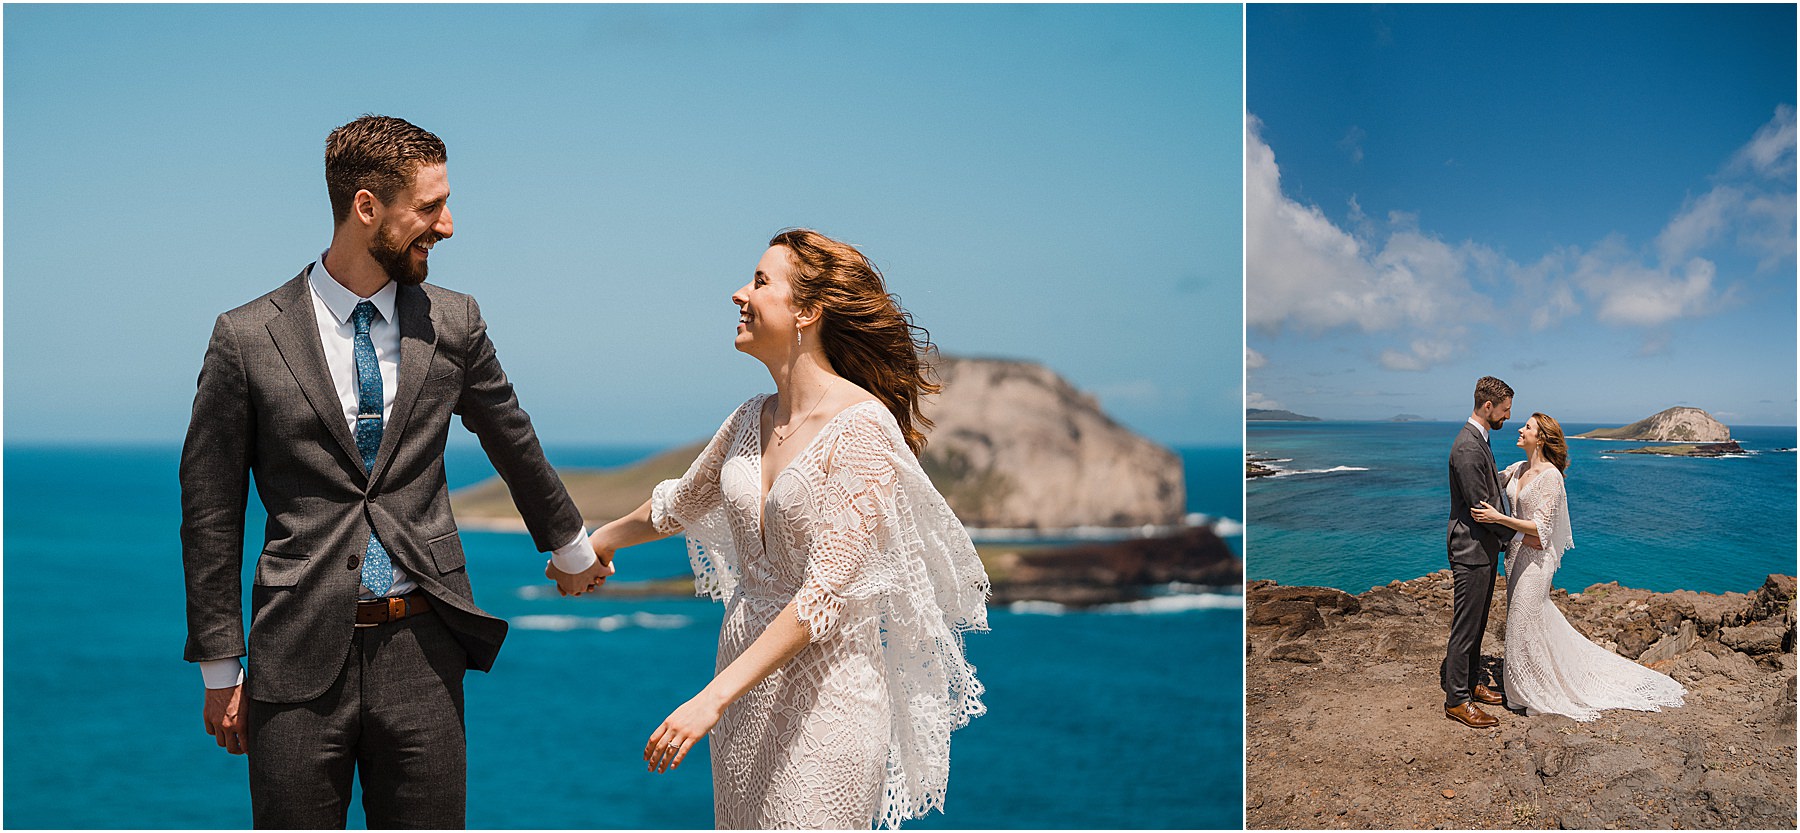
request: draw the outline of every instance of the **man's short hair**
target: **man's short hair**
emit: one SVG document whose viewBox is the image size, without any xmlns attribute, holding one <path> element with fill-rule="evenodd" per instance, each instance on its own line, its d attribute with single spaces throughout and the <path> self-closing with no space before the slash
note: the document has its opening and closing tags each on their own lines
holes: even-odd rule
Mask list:
<svg viewBox="0 0 1800 833">
<path fill-rule="evenodd" d="M 334 130 L 327 137 L 325 159 L 325 176 L 335 224 L 343 223 L 350 214 L 357 191 L 368 190 L 385 205 L 409 185 L 420 166 L 446 163 L 447 156 L 444 144 L 437 136 L 402 119 L 377 115 L 366 115 Z"/>
<path fill-rule="evenodd" d="M 1484 376 L 1477 381 L 1474 393 L 1474 409 L 1479 410 L 1484 403 L 1493 403 L 1497 404 L 1514 395 L 1513 389 L 1506 383 L 1497 377 L 1489 376 Z"/>
</svg>

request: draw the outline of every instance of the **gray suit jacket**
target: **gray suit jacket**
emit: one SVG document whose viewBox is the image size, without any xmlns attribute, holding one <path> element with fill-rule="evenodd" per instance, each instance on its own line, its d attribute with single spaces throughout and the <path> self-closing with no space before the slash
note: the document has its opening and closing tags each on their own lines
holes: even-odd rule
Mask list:
<svg viewBox="0 0 1800 833">
<path fill-rule="evenodd" d="M 329 376 L 310 298 L 307 271 L 270 293 L 218 317 L 205 357 L 180 465 L 188 628 L 185 659 L 199 661 L 245 656 L 241 580 L 246 501 L 251 474 L 268 516 L 251 596 L 248 690 L 252 698 L 275 703 L 305 702 L 326 691 L 337 677 L 351 645 L 362 555 L 371 529 L 424 592 L 467 651 L 469 668 L 487 671 L 503 641 L 508 625 L 475 605 L 445 481 L 443 454 L 452 413 L 460 415 L 507 484 L 539 551 L 548 551 L 575 539 L 583 521 L 547 459 L 496 358 L 474 299 L 430 284 L 398 287 L 396 309 L 401 343 L 396 394 L 373 468 L 366 471 Z"/>
<path fill-rule="evenodd" d="M 1493 565 L 1506 542 L 1513 534 L 1513 530 L 1501 524 L 1483 524 L 1472 519 L 1471 508 L 1484 501 L 1496 508 L 1502 508 L 1501 486 L 1490 447 L 1482 438 L 1476 428 L 1465 422 L 1452 447 L 1448 465 L 1451 502 L 1451 509 L 1447 532 L 1448 559 L 1453 563 L 1472 565 Z"/>
</svg>

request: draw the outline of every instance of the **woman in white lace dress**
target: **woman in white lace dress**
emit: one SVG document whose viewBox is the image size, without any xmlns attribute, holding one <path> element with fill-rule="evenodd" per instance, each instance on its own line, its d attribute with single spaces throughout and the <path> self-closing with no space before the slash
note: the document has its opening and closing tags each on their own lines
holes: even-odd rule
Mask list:
<svg viewBox="0 0 1800 833">
<path fill-rule="evenodd" d="M 885 289 L 880 273 L 856 248 L 808 230 L 788 230 L 773 238 L 751 281 L 731 297 L 740 310 L 735 346 L 766 364 L 778 392 L 751 398 L 727 419 L 682 479 L 662 482 L 643 506 L 592 536 L 598 554 L 676 533 L 686 533 L 698 592 L 726 602 L 714 680 L 676 710 L 649 737 L 644 756 L 653 772 L 675 768 L 710 731 L 716 825 L 721 828 L 888 828 L 943 806 L 948 777 L 950 733 L 984 711 L 973 666 L 964 658 L 961 632 L 986 629 L 987 577 L 967 534 L 921 469 L 917 457 L 924 443 L 920 396 L 937 391 L 920 360 L 930 343 Z"/>
<path fill-rule="evenodd" d="M 1505 524 L 1528 537 L 1509 544 L 1505 564 L 1508 586 L 1504 683 L 1506 707 L 1534 715 L 1549 712 L 1588 722 L 1607 709 L 1657 710 L 1682 704 L 1685 690 L 1674 680 L 1593 643 L 1573 628 L 1548 597 L 1562 555 L 1573 546 L 1563 475 L 1568 465 L 1568 449 L 1561 425 L 1544 413 L 1534 413 L 1519 430 L 1518 444 L 1529 456 L 1501 473 L 1507 496 L 1518 517 L 1506 516 L 1484 502 L 1473 514 L 1477 522 Z"/>
</svg>

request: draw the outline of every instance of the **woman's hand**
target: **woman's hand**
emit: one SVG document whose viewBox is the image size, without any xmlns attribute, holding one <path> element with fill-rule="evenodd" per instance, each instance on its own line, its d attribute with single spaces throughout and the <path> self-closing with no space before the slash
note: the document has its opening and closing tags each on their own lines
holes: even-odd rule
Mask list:
<svg viewBox="0 0 1800 833">
<path fill-rule="evenodd" d="M 1483 523 L 1504 523 L 1508 516 L 1501 513 L 1485 501 L 1481 501 L 1477 507 L 1471 509 L 1471 516 L 1475 521 Z"/>
<path fill-rule="evenodd" d="M 680 706 L 664 720 L 649 738 L 644 751 L 644 758 L 651 772 L 665 772 L 680 765 L 694 745 L 707 735 L 721 717 L 723 706 L 714 704 L 704 692 Z"/>
</svg>

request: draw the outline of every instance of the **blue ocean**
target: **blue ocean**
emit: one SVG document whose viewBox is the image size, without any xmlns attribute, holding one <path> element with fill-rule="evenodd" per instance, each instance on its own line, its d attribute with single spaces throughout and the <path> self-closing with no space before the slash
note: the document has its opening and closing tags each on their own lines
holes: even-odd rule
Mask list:
<svg viewBox="0 0 1800 833">
<path fill-rule="evenodd" d="M 1772 573 L 1794 574 L 1796 566 L 1796 428 L 1733 425 L 1730 432 L 1747 453 L 1723 458 L 1680 458 L 1616 453 L 1644 443 L 1571 439 L 1567 487 L 1574 547 L 1564 558 L 1554 584 L 1572 592 L 1607 580 L 1649 590 L 1750 591 Z M 1445 529 L 1449 510 L 1447 457 L 1461 423 L 1250 422 L 1246 453 L 1276 459 L 1282 475 L 1253 479 L 1245 486 L 1250 549 L 1247 577 L 1297 585 L 1324 585 L 1354 592 L 1446 568 Z M 1501 468 L 1525 457 L 1515 445 L 1519 418 L 1493 434 L 1493 453 Z M 1612 425 L 1564 424 L 1568 435 Z"/>
<path fill-rule="evenodd" d="M 11 828 L 242 828 L 250 825 L 244 758 L 226 755 L 202 729 L 200 674 L 180 659 L 185 635 L 176 447 L 8 447 L 4 454 L 4 826 Z M 1241 823 L 1242 735 L 1241 598 L 1198 593 L 1112 610 L 1078 613 L 1028 606 L 991 612 L 992 633 L 970 635 L 967 650 L 987 688 L 988 714 L 955 735 L 947 812 L 908 825 L 919 828 L 1237 828 Z M 469 826 L 480 828 L 707 828 L 712 824 L 710 773 L 704 746 L 672 774 L 647 774 L 640 758 L 645 738 L 667 713 L 705 685 L 711 673 L 722 606 L 700 599 L 594 601 L 543 593 L 542 560 L 522 534 L 463 533 L 478 602 L 515 625 L 493 673 L 468 676 Z M 1185 449 L 1190 511 L 1241 519 L 1240 450 Z M 621 581 L 686 573 L 684 545 L 675 539 L 620 553 Z M 655 448 L 550 448 L 557 466 L 612 466 L 642 458 Z M 492 475 L 478 447 L 454 446 L 446 457 L 452 487 Z M 262 518 L 253 511 L 246 566 L 254 565 Z"/>
</svg>

